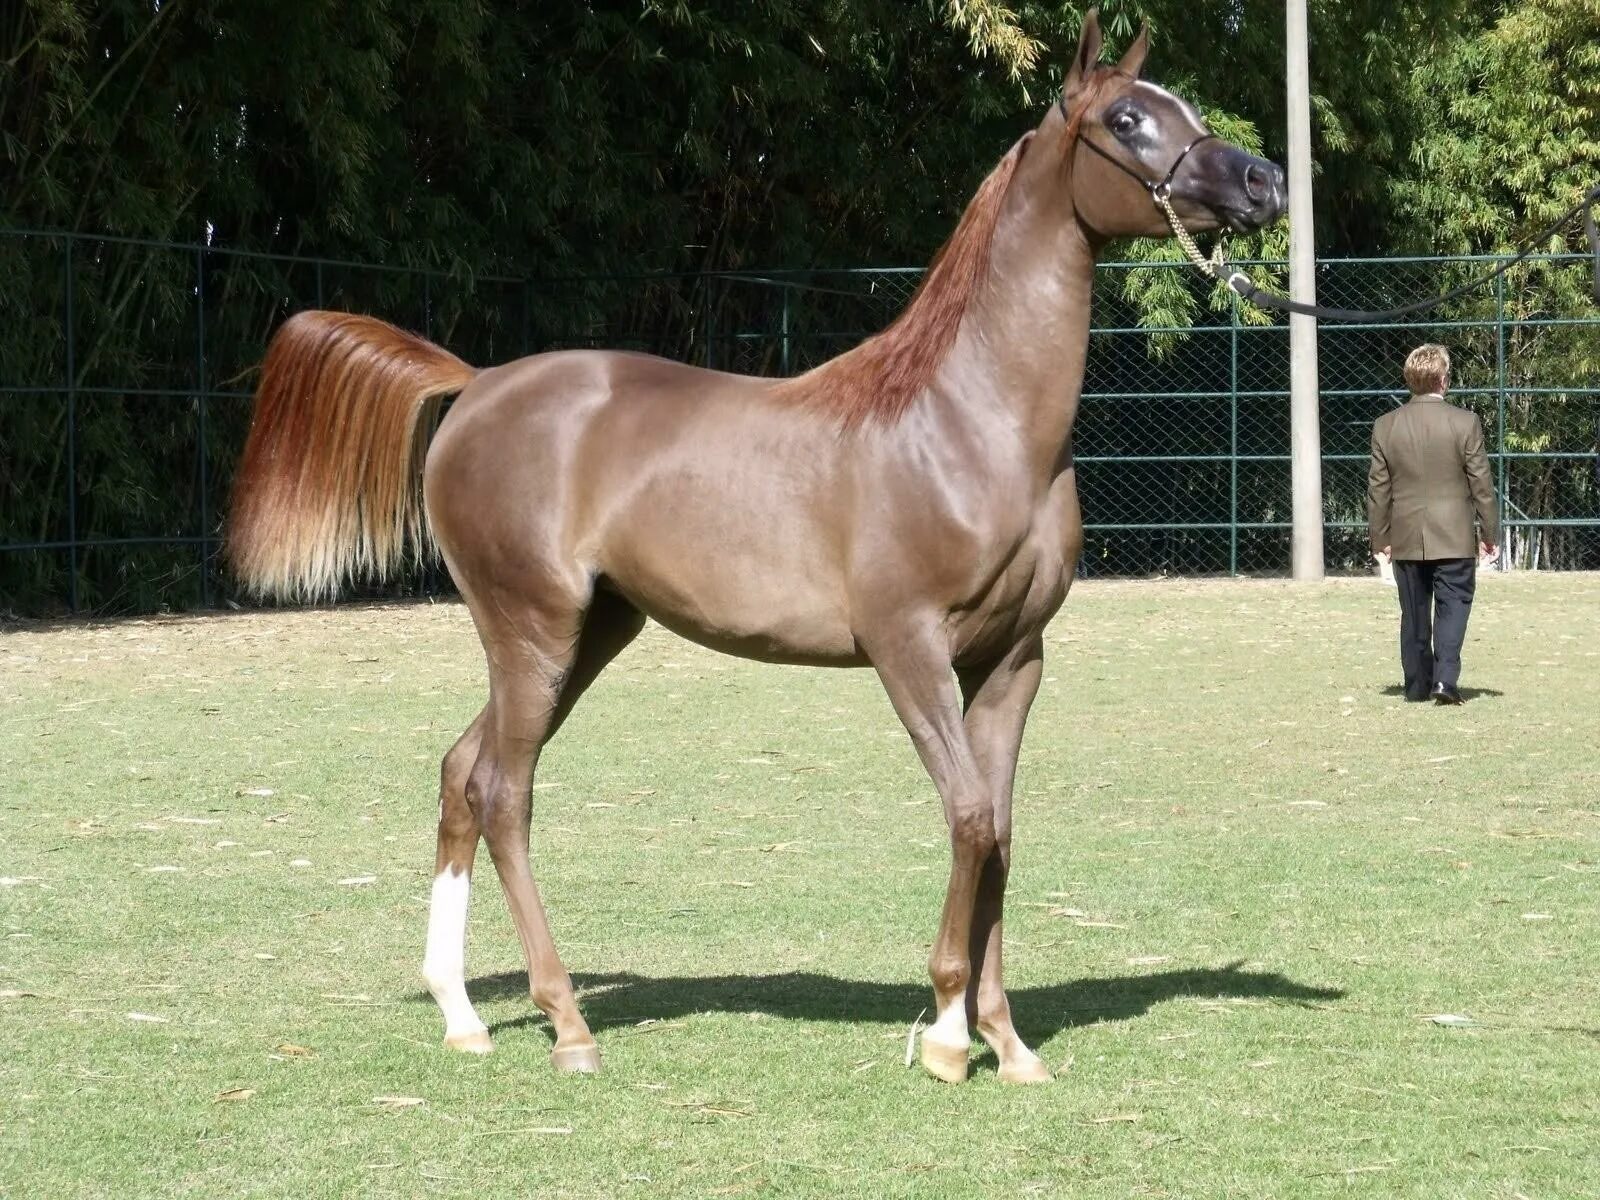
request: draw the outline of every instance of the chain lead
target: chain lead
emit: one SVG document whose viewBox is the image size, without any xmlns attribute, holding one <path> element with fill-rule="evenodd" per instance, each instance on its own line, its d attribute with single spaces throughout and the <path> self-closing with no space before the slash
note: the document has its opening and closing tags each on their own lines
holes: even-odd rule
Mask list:
<svg viewBox="0 0 1600 1200">
<path fill-rule="evenodd" d="M 1152 196 L 1165 215 L 1177 241 L 1195 267 L 1212 280 L 1219 279 L 1219 274 L 1226 266 L 1223 239 L 1219 236 L 1212 258 L 1208 260 L 1200 251 L 1193 237 L 1185 227 L 1174 209 L 1164 188 L 1152 189 Z"/>
</svg>

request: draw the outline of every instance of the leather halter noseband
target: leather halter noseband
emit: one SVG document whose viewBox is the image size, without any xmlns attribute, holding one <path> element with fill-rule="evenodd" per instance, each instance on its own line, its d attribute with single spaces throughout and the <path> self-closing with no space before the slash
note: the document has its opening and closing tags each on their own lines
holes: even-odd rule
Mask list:
<svg viewBox="0 0 1600 1200">
<path fill-rule="evenodd" d="M 1170 197 L 1173 180 L 1187 157 L 1196 147 L 1209 140 L 1222 140 L 1210 131 L 1203 132 L 1189 143 L 1176 157 L 1167 173 L 1158 181 L 1148 179 L 1113 156 L 1080 130 L 1075 142 L 1087 147 L 1111 164 L 1140 183 L 1160 206 Z M 1058 98 L 1057 106 L 1070 126 L 1071 120 L 1064 94 Z"/>
</svg>

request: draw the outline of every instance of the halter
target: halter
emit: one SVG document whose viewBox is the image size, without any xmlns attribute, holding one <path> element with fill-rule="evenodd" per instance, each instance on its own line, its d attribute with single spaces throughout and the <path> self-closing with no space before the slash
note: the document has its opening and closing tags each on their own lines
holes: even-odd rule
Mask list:
<svg viewBox="0 0 1600 1200">
<path fill-rule="evenodd" d="M 1157 205 L 1165 209 L 1170 196 L 1173 180 L 1187 157 L 1196 147 L 1209 140 L 1222 140 L 1208 129 L 1188 143 L 1176 157 L 1169 169 L 1158 182 L 1146 178 L 1109 153 L 1080 131 L 1076 140 L 1141 184 L 1150 194 Z M 1064 93 L 1058 100 L 1057 105 L 1064 119 L 1070 124 L 1070 117 Z"/>
<path fill-rule="evenodd" d="M 1188 156 L 1196 147 L 1209 140 L 1222 140 L 1208 129 L 1192 140 L 1180 151 L 1161 180 L 1147 179 L 1094 142 L 1082 131 L 1081 127 L 1074 140 L 1077 145 L 1083 145 L 1136 181 L 1146 190 L 1165 217 L 1175 237 L 1193 263 L 1208 276 L 1215 279 L 1225 264 L 1225 236 L 1219 236 L 1210 261 L 1204 257 L 1172 205 L 1170 199 L 1173 180 Z M 1070 129 L 1071 119 L 1064 94 L 1058 97 L 1057 106 Z"/>
</svg>

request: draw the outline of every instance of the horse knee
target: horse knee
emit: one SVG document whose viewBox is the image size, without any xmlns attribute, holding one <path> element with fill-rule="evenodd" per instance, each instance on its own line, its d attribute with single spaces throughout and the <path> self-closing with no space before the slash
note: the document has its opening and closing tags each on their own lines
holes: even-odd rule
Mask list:
<svg viewBox="0 0 1600 1200">
<path fill-rule="evenodd" d="M 439 801 L 439 825 L 447 831 L 458 831 L 475 823 L 472 811 L 466 799 L 466 785 L 471 763 L 468 759 L 463 766 L 462 758 L 453 750 L 445 755 L 441 765 Z"/>
<path fill-rule="evenodd" d="M 999 843 L 993 806 L 986 803 L 972 803 L 957 807 L 950 818 L 950 831 L 953 850 L 960 855 L 969 855 L 981 862 L 987 859 L 996 849 Z"/>
<path fill-rule="evenodd" d="M 971 979 L 972 969 L 970 959 L 956 954 L 945 954 L 935 951 L 929 962 L 929 975 L 937 994 L 941 996 L 953 996 L 965 991 Z"/>
<path fill-rule="evenodd" d="M 490 793 L 492 789 L 492 772 L 482 769 L 484 764 L 480 763 L 473 767 L 463 785 L 462 796 L 470 811 L 481 821 L 490 806 Z"/>
</svg>

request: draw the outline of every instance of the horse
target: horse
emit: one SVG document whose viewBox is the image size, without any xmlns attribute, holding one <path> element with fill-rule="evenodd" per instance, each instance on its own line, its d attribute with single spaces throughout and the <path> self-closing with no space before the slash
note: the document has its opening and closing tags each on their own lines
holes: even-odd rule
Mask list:
<svg viewBox="0 0 1600 1200">
<path fill-rule="evenodd" d="M 1041 680 L 1043 629 L 1065 600 L 1084 540 L 1071 443 L 1085 365 L 1095 258 L 1112 239 L 1168 235 L 1164 201 L 1195 231 L 1262 229 L 1285 213 L 1283 171 L 1210 133 L 1193 107 L 1142 77 L 1148 28 L 1115 65 L 1102 64 L 1099 20 L 1090 11 L 1058 99 L 983 181 L 907 307 L 885 330 L 806 373 L 786 379 L 743 377 L 635 353 L 562 349 L 479 370 L 424 339 L 367 316 L 311 310 L 295 314 L 276 331 L 265 356 L 224 540 L 240 583 L 261 597 L 325 600 L 356 575 L 382 576 L 436 546 L 469 611 L 487 656 L 488 702 L 444 758 L 423 978 L 442 1011 L 448 1048 L 486 1054 L 493 1045 L 465 990 L 464 947 L 470 885 L 479 839 L 486 841 L 527 960 L 531 1000 L 550 1018 L 556 1071 L 596 1072 L 601 1059 L 553 940 L 529 863 L 530 793 L 538 758 L 585 690 L 650 619 L 714 650 L 767 662 L 873 668 L 942 800 L 952 861 L 929 966 L 936 1015 L 921 1036 L 920 1062 L 939 1080 L 965 1080 L 973 1027 L 996 1053 L 1000 1080 L 1033 1083 L 1051 1075 L 1014 1029 L 1002 975 L 1002 913 L 1012 850 L 1012 786 L 1026 719 Z M 455 399 L 427 444 L 444 398 Z"/>
</svg>

